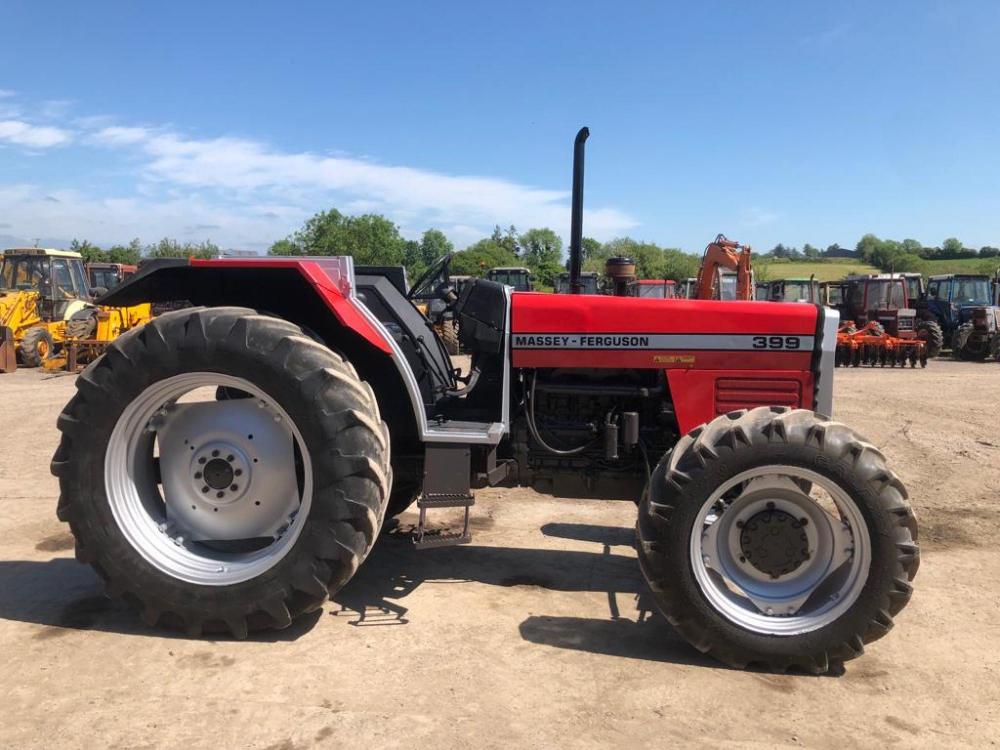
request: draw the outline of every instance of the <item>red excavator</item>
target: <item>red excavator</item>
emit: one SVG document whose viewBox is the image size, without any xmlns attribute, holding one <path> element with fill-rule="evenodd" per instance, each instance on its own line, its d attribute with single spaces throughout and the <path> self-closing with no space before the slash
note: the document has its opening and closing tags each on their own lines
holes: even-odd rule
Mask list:
<svg viewBox="0 0 1000 750">
<path fill-rule="evenodd" d="M 751 263 L 751 248 L 729 239 L 720 233 L 706 248 L 697 281 L 696 299 L 719 299 L 752 300 L 754 288 Z M 732 288 L 732 279 L 735 274 L 735 289 Z M 735 273 L 723 274 L 724 269 Z"/>
</svg>

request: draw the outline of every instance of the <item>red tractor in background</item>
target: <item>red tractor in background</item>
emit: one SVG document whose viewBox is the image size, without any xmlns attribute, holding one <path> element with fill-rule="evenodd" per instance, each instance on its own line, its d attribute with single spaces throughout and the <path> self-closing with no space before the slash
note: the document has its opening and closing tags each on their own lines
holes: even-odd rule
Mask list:
<svg viewBox="0 0 1000 750">
<path fill-rule="evenodd" d="M 581 295 L 583 148 L 589 131 L 582 129 L 575 142 L 569 294 L 520 293 L 488 279 L 470 279 L 460 295 L 448 281 L 449 255 L 440 259 L 407 291 L 387 269 L 355 266 L 349 257 L 226 259 L 154 262 L 103 301 L 109 304 L 181 299 L 193 303 L 125 334 L 78 377 L 76 394 L 58 419 L 62 439 L 51 466 L 60 483 L 59 518 L 71 525 L 78 559 L 92 564 L 112 594 L 136 606 L 147 622 L 198 633 L 224 630 L 240 638 L 260 628 L 284 628 L 346 584 L 368 555 L 385 521 L 416 503 L 420 516 L 412 538 L 419 548 L 467 543 L 475 487 L 520 485 L 564 497 L 615 498 L 638 503 L 636 546 L 643 575 L 662 614 L 694 647 L 732 665 L 823 672 L 887 633 L 910 597 L 919 559 L 916 522 L 904 488 L 880 450 L 831 417 L 837 315 L 818 306 Z M 452 309 L 472 365 L 457 370 L 428 322 L 409 300 L 433 292 Z M 429 528 L 428 514 L 443 507 L 464 509 L 465 528 L 448 534 Z"/>
<path fill-rule="evenodd" d="M 933 321 L 917 320 L 917 312 L 909 303 L 907 279 L 897 275 L 872 275 L 868 276 L 849 276 L 843 282 L 827 287 L 827 292 L 836 287 L 840 301 L 838 305 L 842 320 L 837 351 L 837 364 L 847 366 L 872 365 L 889 366 L 917 365 L 926 366 L 928 359 L 938 354 L 942 340 L 940 328 Z"/>
<path fill-rule="evenodd" d="M 116 287 L 134 275 L 139 268 L 135 265 L 116 263 L 93 262 L 86 264 L 86 271 L 90 288 L 99 296 Z"/>
</svg>

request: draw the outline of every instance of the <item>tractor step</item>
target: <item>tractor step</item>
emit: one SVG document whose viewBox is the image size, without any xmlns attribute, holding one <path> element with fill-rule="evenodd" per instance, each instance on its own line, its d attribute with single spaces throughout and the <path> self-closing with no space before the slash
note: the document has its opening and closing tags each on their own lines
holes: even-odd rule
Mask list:
<svg viewBox="0 0 1000 750">
<path fill-rule="evenodd" d="M 466 544 L 471 542 L 470 523 L 470 508 L 475 502 L 474 497 L 471 493 L 465 494 L 446 494 L 424 495 L 417 502 L 419 510 L 419 519 L 414 542 L 416 548 L 421 549 Z M 441 529 L 428 529 L 426 525 L 426 516 L 428 508 L 464 508 L 464 515 L 462 531 L 458 532 L 447 532 Z"/>
</svg>

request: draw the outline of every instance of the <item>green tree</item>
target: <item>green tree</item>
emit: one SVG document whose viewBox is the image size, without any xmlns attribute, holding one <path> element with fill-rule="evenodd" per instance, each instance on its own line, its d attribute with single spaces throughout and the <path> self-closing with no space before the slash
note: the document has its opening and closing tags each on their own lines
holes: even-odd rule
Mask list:
<svg viewBox="0 0 1000 750">
<path fill-rule="evenodd" d="M 521 251 L 520 256 L 522 260 L 535 276 L 538 282 L 545 286 L 553 287 L 555 279 L 562 270 L 562 240 L 554 231 L 548 228 L 533 228 L 518 236 L 518 242 Z"/>
<path fill-rule="evenodd" d="M 639 278 L 652 279 L 671 279 L 679 281 L 696 275 L 700 264 L 700 257 L 674 248 L 662 248 L 654 243 L 641 242 L 629 237 L 622 237 L 607 242 L 597 251 L 591 252 L 584 264 L 584 270 L 603 273 L 606 260 L 611 257 L 620 256 L 629 257 L 636 261 L 636 273 Z"/>
<path fill-rule="evenodd" d="M 274 243 L 269 250 L 270 255 L 350 255 L 358 265 L 404 265 L 405 243 L 395 223 L 377 213 L 358 216 L 347 216 L 334 209 L 318 213 L 306 221 L 303 227 L 292 236 Z"/>
<path fill-rule="evenodd" d="M 585 263 L 593 254 L 601 252 L 602 244 L 598 240 L 588 237 L 583 237 L 581 245 L 581 264 Z"/>
<path fill-rule="evenodd" d="M 491 237 L 481 240 L 456 254 L 451 264 L 451 270 L 453 274 L 464 275 L 481 276 L 491 268 L 503 266 L 515 266 L 519 264 L 519 258 L 504 244 L 500 244 Z"/>
<path fill-rule="evenodd" d="M 73 238 L 69 248 L 70 250 L 81 254 L 85 263 L 102 262 L 106 261 L 106 254 L 101 248 L 91 243 L 87 240 L 79 241 Z"/>
<path fill-rule="evenodd" d="M 209 241 L 197 243 L 186 242 L 182 243 L 173 238 L 163 238 L 159 242 L 145 247 L 143 253 L 144 257 L 152 259 L 161 258 L 188 258 L 192 257 L 205 259 L 219 256 L 220 250 L 218 246 Z"/>
<path fill-rule="evenodd" d="M 428 266 L 436 260 L 448 253 L 454 252 L 454 246 L 444 233 L 437 229 L 428 229 L 423 234 L 419 244 L 421 260 Z"/>
<path fill-rule="evenodd" d="M 947 258 L 954 258 L 961 257 L 964 249 L 963 243 L 955 237 L 951 237 L 944 240 L 941 247 L 943 256 Z"/>
<path fill-rule="evenodd" d="M 874 234 L 869 233 L 864 235 L 858 242 L 856 246 L 856 250 L 860 258 L 866 262 L 873 262 L 873 255 L 881 245 L 881 240 Z"/>
<path fill-rule="evenodd" d="M 512 254 L 517 255 L 519 250 L 517 231 L 514 225 L 510 225 L 505 229 L 501 229 L 500 225 L 495 225 L 493 232 L 490 238 L 494 243 Z"/>
<path fill-rule="evenodd" d="M 127 245 L 114 245 L 106 251 L 106 258 L 107 262 L 135 265 L 141 260 L 142 254 L 142 245 L 139 239 L 135 238 Z"/>
<path fill-rule="evenodd" d="M 802 252 L 807 259 L 813 260 L 818 259 L 821 255 L 821 251 L 817 248 L 808 243 L 803 245 Z"/>
<path fill-rule="evenodd" d="M 906 253 L 914 255 L 922 255 L 924 249 L 922 244 L 917 240 L 908 238 L 903 240 L 900 244 L 902 250 Z"/>
</svg>

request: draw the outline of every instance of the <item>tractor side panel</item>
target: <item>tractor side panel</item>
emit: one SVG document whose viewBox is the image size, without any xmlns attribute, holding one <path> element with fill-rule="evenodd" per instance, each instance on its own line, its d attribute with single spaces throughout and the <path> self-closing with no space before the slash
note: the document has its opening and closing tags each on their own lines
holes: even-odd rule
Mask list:
<svg viewBox="0 0 1000 750">
<path fill-rule="evenodd" d="M 650 369 L 665 371 L 680 429 L 683 434 L 718 415 L 743 408 L 770 405 L 814 408 L 813 366 L 817 341 L 818 307 L 811 305 L 776 305 L 760 302 L 712 301 L 531 294 L 513 294 L 512 313 L 512 364 L 519 368 Z"/>
</svg>

